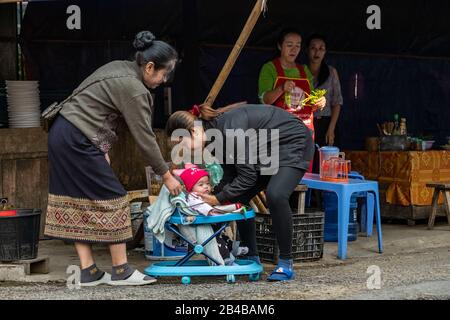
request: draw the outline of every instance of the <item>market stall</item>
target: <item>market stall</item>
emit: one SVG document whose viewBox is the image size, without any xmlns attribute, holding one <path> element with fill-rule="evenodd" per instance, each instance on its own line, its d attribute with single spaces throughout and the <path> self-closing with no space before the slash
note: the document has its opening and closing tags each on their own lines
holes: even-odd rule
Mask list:
<svg viewBox="0 0 450 320">
<path fill-rule="evenodd" d="M 100 1 L 78 1 L 83 13 L 83 31 L 66 29 L 67 7 L 63 2 L 29 2 L 27 8 L 12 1 L 1 0 L 0 69 L 0 127 L 4 127 L 0 133 L 0 195 L 19 207 L 34 207 L 43 209 L 45 214 L 47 190 L 47 154 L 45 133 L 39 128 L 6 129 L 14 122 L 6 100 L 6 80 L 19 79 L 39 80 L 41 110 L 54 101 L 61 101 L 89 74 L 99 66 L 111 60 L 129 58 L 130 40 L 136 29 L 147 28 L 155 31 L 159 36 L 173 40 L 183 59 L 171 88 L 174 108 L 165 108 L 165 101 L 169 99 L 165 89 L 156 99 L 155 121 L 161 129 L 169 113 L 202 101 L 224 63 L 243 23 L 230 24 L 218 22 L 217 16 L 229 9 L 234 16 L 245 16 L 241 12 L 250 12 L 251 1 L 242 6 L 226 2 L 214 3 L 190 0 L 181 2 L 139 1 L 132 6 L 122 3 L 112 4 Z M 386 25 L 376 42 L 372 40 L 373 31 L 362 29 L 357 31 L 357 41 L 347 41 L 348 30 L 357 30 L 352 23 L 360 23 L 356 18 L 350 25 L 327 31 L 331 39 L 330 61 L 339 71 L 345 101 L 341 121 L 342 149 L 361 149 L 362 137 L 373 133 L 375 126 L 353 125 L 357 123 L 372 123 L 390 115 L 393 110 L 404 113 L 411 129 L 433 135 L 442 140 L 448 133 L 448 113 L 444 102 L 448 99 L 445 75 L 450 65 L 446 48 L 438 39 L 444 39 L 447 33 L 430 23 L 425 24 L 428 29 L 416 28 L 416 18 L 404 23 L 412 26 L 395 35 Z M 450 180 L 449 151 L 387 151 L 375 152 L 355 151 L 347 152 L 347 158 L 352 160 L 352 169 L 364 175 L 366 179 L 377 179 L 380 183 L 383 203 L 382 216 L 407 219 L 411 223 L 418 219 L 427 218 L 430 210 L 432 191 L 424 186 L 429 182 L 444 182 Z M 235 66 L 217 100 L 217 105 L 243 100 L 257 102 L 257 76 L 260 65 L 272 55 L 271 47 L 278 32 L 298 10 L 287 12 L 276 2 L 270 2 L 269 12 L 255 29 Z M 136 146 L 129 135 L 120 141 L 111 152 L 112 167 L 127 190 L 146 188 L 145 172 Z M 302 19 L 302 32 L 306 35 L 317 30 L 314 8 L 305 8 L 307 13 Z M 345 1 L 339 4 L 350 14 L 358 17 L 367 8 L 362 4 Z M 323 1 L 322 18 L 337 19 L 336 10 L 332 1 Z M 155 130 L 167 161 L 170 155 L 170 150 L 162 130 Z M 224 10 L 212 10 L 212 5 L 223 6 Z M 159 11 L 158 16 L 148 20 L 148 15 Z M 127 21 L 112 26 L 109 21 Z M 388 105 L 384 103 L 387 96 L 393 97 Z M 412 81 L 419 78 L 428 78 L 425 82 Z M 422 101 L 431 96 L 427 104 Z M 296 7 L 303 4 L 291 2 Z M 97 28 L 106 24 L 109 28 Z M 426 32 L 426 37 L 422 37 L 421 32 Z"/>
</svg>

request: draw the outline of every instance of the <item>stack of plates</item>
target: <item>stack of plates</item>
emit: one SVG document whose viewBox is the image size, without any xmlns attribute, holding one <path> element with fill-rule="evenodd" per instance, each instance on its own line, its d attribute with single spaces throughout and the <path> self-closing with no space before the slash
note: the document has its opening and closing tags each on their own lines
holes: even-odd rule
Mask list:
<svg viewBox="0 0 450 320">
<path fill-rule="evenodd" d="M 7 93 L 8 108 L 9 128 L 22 128 L 39 127 L 41 126 L 40 119 L 40 103 L 38 81 L 6 81 Z"/>
</svg>

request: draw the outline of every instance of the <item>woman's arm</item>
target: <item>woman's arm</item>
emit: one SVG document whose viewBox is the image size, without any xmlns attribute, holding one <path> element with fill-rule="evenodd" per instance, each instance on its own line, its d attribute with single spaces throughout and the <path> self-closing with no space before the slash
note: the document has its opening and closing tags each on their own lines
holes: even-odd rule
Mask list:
<svg viewBox="0 0 450 320">
<path fill-rule="evenodd" d="M 264 64 L 260 71 L 258 83 L 258 90 L 260 101 L 265 104 L 272 104 L 286 91 L 291 91 L 295 85 L 292 81 L 286 81 L 289 82 L 274 88 L 275 82 L 277 78 L 277 72 L 275 67 L 272 62 L 267 62 L 269 63 Z"/>
<path fill-rule="evenodd" d="M 255 186 L 257 182 L 258 173 L 254 166 L 250 164 L 244 164 L 242 165 L 236 165 L 236 174 L 232 181 L 224 185 L 222 189 L 215 195 L 198 194 L 207 204 L 214 206 L 219 205 L 228 201 L 232 203 L 238 202 L 238 198 L 247 192 Z"/>
<path fill-rule="evenodd" d="M 227 201 L 234 203 L 234 202 L 238 202 L 238 198 L 249 191 L 251 189 L 257 184 L 258 173 L 254 165 L 250 164 L 240 164 L 235 166 L 236 170 L 236 175 L 232 181 L 228 184 L 223 187 L 224 188 L 215 195 L 219 203 L 223 203 Z"/>
<path fill-rule="evenodd" d="M 152 129 L 151 122 L 152 117 L 150 105 L 153 104 L 149 93 L 144 93 L 133 97 L 130 100 L 119 107 L 127 125 L 143 156 L 145 166 L 151 166 L 155 173 L 162 176 L 164 184 L 169 190 L 172 195 L 178 195 L 182 190 L 182 186 L 178 180 L 176 180 L 170 172 L 168 167 L 162 155 L 158 144 L 156 140 L 156 136 Z"/>
<path fill-rule="evenodd" d="M 142 154 L 146 166 L 150 165 L 157 175 L 164 175 L 169 169 L 162 155 L 158 144 L 156 140 L 156 136 L 152 128 L 152 112 L 150 106 L 152 102 L 149 92 L 132 97 L 124 105 L 120 106 L 120 110 L 131 133 Z"/>
<path fill-rule="evenodd" d="M 164 184 L 172 195 L 177 195 L 181 193 L 183 189 L 183 188 L 179 181 L 173 176 L 169 170 L 164 174 L 162 175 L 163 181 Z"/>
<path fill-rule="evenodd" d="M 286 92 L 291 92 L 295 86 L 295 83 L 292 81 L 286 81 L 281 85 L 270 91 L 268 91 L 264 93 L 262 98 L 262 102 L 266 104 L 273 104 L 280 96 Z"/>
<path fill-rule="evenodd" d="M 213 206 L 219 205 L 220 203 L 215 195 L 201 194 L 199 195 L 205 203 L 210 205 Z"/>
<path fill-rule="evenodd" d="M 335 105 L 331 107 L 331 113 L 332 111 L 329 127 L 328 127 L 325 139 L 326 139 L 326 144 L 331 146 L 334 145 L 336 124 L 339 117 L 341 106 L 339 105 Z"/>
</svg>

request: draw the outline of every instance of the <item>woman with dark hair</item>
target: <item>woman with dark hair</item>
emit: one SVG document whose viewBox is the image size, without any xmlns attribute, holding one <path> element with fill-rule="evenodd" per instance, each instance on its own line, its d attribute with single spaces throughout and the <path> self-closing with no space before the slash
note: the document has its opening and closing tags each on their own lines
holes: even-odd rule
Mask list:
<svg viewBox="0 0 450 320">
<path fill-rule="evenodd" d="M 325 107 L 326 101 L 324 97 L 317 101 L 316 105 L 307 105 L 303 107 L 298 103 L 311 94 L 313 87 L 313 76 L 305 65 L 300 65 L 296 61 L 301 49 L 302 38 L 300 34 L 297 30 L 288 28 L 282 31 L 277 41 L 277 48 L 280 53 L 279 57 L 264 64 L 260 72 L 259 79 L 259 96 L 262 103 L 274 105 L 284 109 L 301 119 L 310 130 L 314 140 L 314 134 L 313 111 Z"/>
<path fill-rule="evenodd" d="M 99 68 L 81 83 L 68 98 L 61 103 L 61 111 L 50 130 L 48 138 L 49 154 L 49 191 L 45 235 L 74 243 L 81 263 L 81 286 L 93 286 L 101 284 L 122 285 L 144 285 L 157 281 L 142 274 L 127 264 L 126 242 L 132 239 L 132 232 L 129 203 L 127 199 L 127 193 L 113 172 L 109 164 L 108 151 L 117 139 L 118 130 L 127 126 L 139 146 L 146 165 L 151 166 L 156 173 L 163 176 L 164 183 L 173 195 L 182 191 L 182 186 L 171 174 L 160 152 L 151 124 L 153 100 L 148 88 L 155 88 L 165 82 L 175 67 L 178 56 L 174 48 L 162 41 L 157 41 L 150 31 L 142 31 L 137 34 L 133 44 L 136 50 L 135 61 L 113 61 Z M 112 261 L 112 275 L 101 271 L 95 265 L 92 250 L 92 243 L 101 243 L 109 245 Z"/>
<path fill-rule="evenodd" d="M 312 74 L 314 88 L 326 89 L 326 104 L 324 109 L 314 111 L 315 137 L 315 142 L 321 146 L 327 145 L 331 146 L 336 144 L 336 131 L 338 119 L 343 102 L 338 74 L 335 68 L 327 64 L 325 60 L 326 50 L 327 52 L 326 41 L 324 35 L 314 34 L 308 38 L 306 43 L 308 59 L 309 61 L 308 67 Z"/>
<path fill-rule="evenodd" d="M 294 279 L 292 248 L 293 229 L 292 224 L 292 213 L 289 203 L 289 198 L 308 168 L 314 151 L 312 138 L 310 132 L 303 122 L 293 115 L 279 108 L 269 105 L 263 107 L 256 105 L 237 104 L 216 110 L 206 105 L 194 108 L 191 112 L 178 111 L 171 115 L 166 126 L 167 135 L 180 146 L 195 151 L 204 149 L 209 133 L 218 135 L 215 144 L 222 139 L 223 145 L 216 146 L 221 150 L 215 150 L 222 155 L 224 176 L 214 195 L 202 195 L 203 200 L 211 205 L 217 205 L 227 201 L 248 204 L 252 198 L 262 190 L 266 190 L 266 195 L 280 252 L 278 265 L 269 277 L 268 281 L 279 281 Z M 246 221 L 238 221 L 239 234 L 244 246 L 249 248 L 247 258 L 259 262 L 256 244 L 255 221 L 251 219 Z M 238 136 L 242 136 L 242 131 L 245 135 L 244 146 L 237 145 Z M 270 154 L 271 162 L 261 161 L 261 156 Z M 176 129 L 184 129 L 183 136 L 177 134 Z M 261 138 L 266 138 L 268 143 L 261 145 Z M 266 146 L 268 150 L 263 150 Z"/>
</svg>

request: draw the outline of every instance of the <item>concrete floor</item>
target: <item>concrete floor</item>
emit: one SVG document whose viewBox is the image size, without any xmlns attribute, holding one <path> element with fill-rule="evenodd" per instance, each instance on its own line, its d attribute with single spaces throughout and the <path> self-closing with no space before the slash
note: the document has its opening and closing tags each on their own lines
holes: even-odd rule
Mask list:
<svg viewBox="0 0 450 320">
<path fill-rule="evenodd" d="M 19 282 L 0 282 L 0 299 L 196 299 L 355 299 L 450 299 L 450 228 L 445 221 L 436 224 L 435 230 L 427 230 L 426 225 L 413 226 L 383 224 L 383 236 L 384 254 L 377 253 L 376 233 L 371 239 L 360 235 L 357 241 L 348 243 L 348 259 L 343 261 L 337 259 L 337 243 L 326 243 L 323 257 L 320 261 L 296 264 L 296 280 L 284 283 L 268 283 L 265 279 L 274 266 L 270 264 L 264 264 L 264 274 L 261 281 L 250 283 L 246 277 L 238 277 L 236 284 L 227 284 L 224 277 L 211 277 L 193 278 L 191 284 L 187 286 L 180 284 L 180 278 L 162 278 L 154 285 L 137 288 L 118 288 L 106 286 L 79 290 L 66 288 L 66 270 L 68 265 L 78 265 L 77 257 L 73 248 L 59 241 L 41 241 L 39 254 L 50 256 L 50 273 L 46 275 L 35 275 L 23 277 Z M 97 264 L 101 269 L 110 272 L 109 254 L 106 248 L 100 246 L 95 248 Z M 128 253 L 130 263 L 142 271 L 151 262 L 145 259 L 142 252 L 132 251 Z M 379 270 L 381 282 L 374 281 L 373 270 Z M 372 286 L 376 289 L 368 289 L 368 284 Z"/>
</svg>

